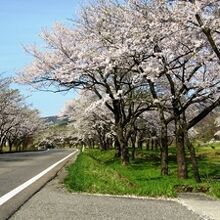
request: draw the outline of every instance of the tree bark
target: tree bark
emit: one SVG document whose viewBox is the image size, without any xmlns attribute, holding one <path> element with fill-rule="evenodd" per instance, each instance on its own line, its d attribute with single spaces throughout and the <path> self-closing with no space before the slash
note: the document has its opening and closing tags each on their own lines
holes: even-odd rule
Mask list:
<svg viewBox="0 0 220 220">
<path fill-rule="evenodd" d="M 150 150 L 154 150 L 154 141 L 153 137 L 151 137 L 150 142 L 151 143 L 150 146 L 151 146 Z"/>
<path fill-rule="evenodd" d="M 189 151 L 190 155 L 191 162 L 192 164 L 193 174 L 195 179 L 197 183 L 200 183 L 201 182 L 201 178 L 200 177 L 198 163 L 196 157 L 195 149 L 193 145 L 190 141 L 188 134 L 187 126 L 187 122 L 185 112 L 183 112 L 183 119 L 185 124 L 184 128 L 187 128 L 183 131 L 185 131 L 185 143 Z"/>
<path fill-rule="evenodd" d="M 188 149 L 190 153 L 190 155 L 193 171 L 194 177 L 197 183 L 200 183 L 201 182 L 201 178 L 200 177 L 198 163 L 196 158 L 195 149 L 189 139 L 187 135 L 186 138 L 186 144 Z"/>
<path fill-rule="evenodd" d="M 132 149 L 132 154 L 131 155 L 133 161 L 135 158 L 135 153 L 136 149 L 135 145 L 136 141 L 136 135 L 135 137 L 131 137 Z"/>
<path fill-rule="evenodd" d="M 0 153 L 3 152 L 3 148 L 5 143 L 5 137 L 1 137 L 0 140 Z"/>
<path fill-rule="evenodd" d="M 128 148 L 126 143 L 121 143 L 121 150 L 122 148 L 121 153 L 121 159 L 122 165 L 127 165 L 129 162 L 129 155 Z"/>
<path fill-rule="evenodd" d="M 120 144 L 117 137 L 114 138 L 115 140 L 114 139 L 115 143 L 114 142 L 115 146 L 115 156 L 116 158 L 120 158 L 121 156 L 121 149 Z"/>
<path fill-rule="evenodd" d="M 139 139 L 138 142 L 138 147 L 141 151 L 143 148 L 143 140 Z"/>
<path fill-rule="evenodd" d="M 155 140 L 155 150 L 158 150 L 159 148 L 160 142 L 157 137 Z"/>
<path fill-rule="evenodd" d="M 149 137 L 146 141 L 146 150 L 149 151 L 150 147 L 150 141 Z"/>
<path fill-rule="evenodd" d="M 181 178 L 186 179 L 188 177 L 187 172 L 187 165 L 185 153 L 185 135 L 183 123 L 182 124 L 180 119 L 178 120 L 176 120 L 176 151 L 177 159 L 178 173 L 178 177 Z"/>
<path fill-rule="evenodd" d="M 12 151 L 13 144 L 12 141 L 9 140 L 8 142 L 9 148 L 9 152 L 13 152 Z"/>
<path fill-rule="evenodd" d="M 126 140 L 123 134 L 123 127 L 120 125 L 118 125 L 117 128 L 117 137 L 120 144 L 121 152 L 121 161 L 122 165 L 127 165 L 129 162 L 129 158 L 128 143 L 127 145 L 128 141 L 129 140 Z"/>
<path fill-rule="evenodd" d="M 168 170 L 168 142 L 167 131 L 167 127 L 164 123 L 164 125 L 162 125 L 161 132 L 160 144 L 161 156 L 161 175 L 163 176 L 167 176 L 169 171 Z"/>
</svg>

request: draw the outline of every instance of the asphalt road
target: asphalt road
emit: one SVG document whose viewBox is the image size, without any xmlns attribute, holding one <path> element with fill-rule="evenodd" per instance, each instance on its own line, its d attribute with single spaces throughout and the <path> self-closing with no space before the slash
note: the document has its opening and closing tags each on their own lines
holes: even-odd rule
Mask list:
<svg viewBox="0 0 220 220">
<path fill-rule="evenodd" d="M 149 220 L 190 220 L 188 219 L 197 220 L 209 220 L 213 219 L 220 220 L 219 216 L 219 201 L 211 199 L 202 195 L 181 195 L 181 197 L 176 199 L 169 199 L 137 198 L 97 195 L 93 195 L 73 193 L 68 192 L 62 183 L 67 171 L 64 168 L 60 170 L 58 175 L 44 187 L 34 195 L 15 212 L 8 216 L 10 220 L 31 220 L 29 219 L 38 220 L 72 220 L 76 219 L 95 220 L 117 220 L 124 219 L 133 220 L 140 220 L 144 219 Z M 76 152 L 69 162 L 74 163 L 78 153 Z M 1 207 L 0 209 L 0 219 L 6 219 L 1 217 Z M 3 207 L 2 212 L 5 211 L 5 207 Z M 16 199 L 12 200 L 16 203 Z"/>
<path fill-rule="evenodd" d="M 0 197 L 22 184 L 50 166 L 66 156 L 72 152 L 68 150 L 46 150 L 48 151 L 31 152 L 19 153 L 5 154 L 1 154 L 0 157 Z"/>
<path fill-rule="evenodd" d="M 185 207 L 175 201 L 156 199 L 119 198 L 107 196 L 98 196 L 78 194 L 72 194 L 66 191 L 59 183 L 60 181 L 56 178 L 50 182 L 40 191 L 36 194 L 15 213 L 9 220 L 84 220 L 207 220 L 210 218 L 203 218 L 189 210 Z"/>
</svg>

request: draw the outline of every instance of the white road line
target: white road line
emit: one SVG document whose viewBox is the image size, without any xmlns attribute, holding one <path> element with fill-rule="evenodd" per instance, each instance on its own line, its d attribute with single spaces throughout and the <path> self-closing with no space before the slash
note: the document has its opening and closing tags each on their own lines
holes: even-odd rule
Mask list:
<svg viewBox="0 0 220 220">
<path fill-rule="evenodd" d="M 37 175 L 27 181 L 11 191 L 1 197 L 0 198 L 0 206 L 2 205 L 13 197 L 26 188 L 43 176 L 65 160 L 73 155 L 78 151 L 76 149 L 76 151 L 70 154 L 64 158 L 52 165 Z"/>
</svg>

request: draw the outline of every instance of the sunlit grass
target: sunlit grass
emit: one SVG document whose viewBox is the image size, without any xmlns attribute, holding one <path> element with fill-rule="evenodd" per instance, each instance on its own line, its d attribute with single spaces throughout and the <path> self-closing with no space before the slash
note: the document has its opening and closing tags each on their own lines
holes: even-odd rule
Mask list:
<svg viewBox="0 0 220 220">
<path fill-rule="evenodd" d="M 175 197 L 178 192 L 186 191 L 189 192 L 205 192 L 216 197 L 220 197 L 220 179 L 218 179 L 220 172 L 220 164 L 219 162 L 220 158 L 213 156 L 220 151 L 220 145 L 213 148 L 208 146 L 204 147 L 200 147 L 197 150 L 199 157 L 199 165 L 203 182 L 199 184 L 194 181 L 191 171 L 189 174 L 190 179 L 184 180 L 176 179 L 176 169 L 175 148 L 170 148 L 169 176 L 164 177 L 160 175 L 160 163 L 159 152 L 149 151 L 139 151 L 135 160 L 130 162 L 129 166 L 122 166 L 119 160 L 114 157 L 114 151 L 87 150 L 83 153 L 81 153 L 76 162 L 68 168 L 69 174 L 65 180 L 65 184 L 70 190 L 75 191 L 94 193 L 123 194 L 146 196 L 156 196 Z"/>
</svg>

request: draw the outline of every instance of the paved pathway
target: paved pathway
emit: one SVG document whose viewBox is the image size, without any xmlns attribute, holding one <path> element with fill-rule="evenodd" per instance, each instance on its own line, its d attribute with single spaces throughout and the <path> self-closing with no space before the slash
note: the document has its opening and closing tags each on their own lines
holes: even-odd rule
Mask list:
<svg viewBox="0 0 220 220">
<path fill-rule="evenodd" d="M 108 220 L 112 219 L 123 220 L 189 220 L 220 220 L 220 200 L 211 199 L 203 195 L 193 194 L 182 194 L 179 198 L 167 200 L 163 199 L 134 198 L 103 196 L 80 194 L 67 192 L 67 191 L 61 183 L 66 174 L 64 168 L 57 177 L 46 185 L 43 189 L 36 194 L 17 211 L 9 220 L 81 220 Z"/>
<path fill-rule="evenodd" d="M 99 196 L 69 193 L 59 183 L 59 179 L 56 178 L 45 186 L 41 191 L 36 194 L 13 215 L 10 220 L 62 220 L 97 220 L 101 219 L 105 220 L 116 219 L 144 220 L 142 219 L 151 220 L 202 220 L 209 219 L 207 218 L 203 218 L 197 214 L 189 210 L 177 202 L 169 200 L 147 199 L 123 198 L 119 197 Z"/>
<path fill-rule="evenodd" d="M 209 217 L 211 219 L 220 220 L 220 200 L 215 200 L 201 194 L 193 194 L 191 193 L 187 194 L 188 193 L 180 195 L 178 199 L 180 203 L 196 213 L 198 213 L 203 216 Z"/>
</svg>

